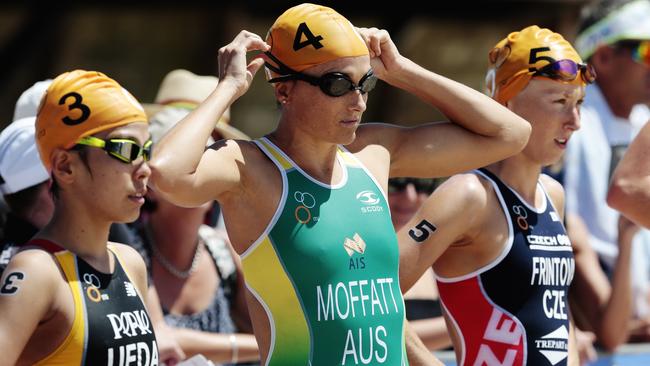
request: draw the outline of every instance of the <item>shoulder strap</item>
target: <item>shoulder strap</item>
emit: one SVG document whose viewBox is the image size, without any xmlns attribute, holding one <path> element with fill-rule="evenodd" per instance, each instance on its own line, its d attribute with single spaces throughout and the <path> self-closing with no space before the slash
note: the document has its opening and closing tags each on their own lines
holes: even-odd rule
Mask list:
<svg viewBox="0 0 650 366">
<path fill-rule="evenodd" d="M 294 165 L 288 157 L 280 148 L 276 146 L 266 137 L 262 137 L 262 138 L 254 140 L 254 141 L 260 148 L 281 170 L 286 171 L 293 169 Z"/>
</svg>

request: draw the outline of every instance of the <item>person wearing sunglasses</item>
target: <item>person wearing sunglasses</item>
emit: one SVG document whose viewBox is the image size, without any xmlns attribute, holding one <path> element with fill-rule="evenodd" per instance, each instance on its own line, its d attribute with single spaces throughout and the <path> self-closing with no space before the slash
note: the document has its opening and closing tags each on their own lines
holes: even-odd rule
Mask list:
<svg viewBox="0 0 650 366">
<path fill-rule="evenodd" d="M 62 74 L 53 80 L 42 99 L 36 119 L 36 146 L 45 169 L 51 175 L 54 210 L 51 220 L 11 260 L 0 281 L 0 331 L 3 341 L 0 346 L 5 364 L 78 364 L 85 365 L 138 363 L 144 365 L 153 365 L 166 360 L 159 355 L 152 324 L 142 297 L 146 290 L 146 274 L 144 264 L 137 252 L 123 244 L 108 242 L 109 228 L 113 222 L 130 222 L 137 218 L 143 203 L 150 171 L 146 161 L 151 156 L 147 119 L 142 108 L 134 98 L 116 82 L 99 72 L 76 70 Z"/>
<path fill-rule="evenodd" d="M 432 269 L 428 269 L 410 289 L 404 294 L 405 310 L 406 317 L 415 332 L 429 350 L 439 350 L 451 346 L 451 342 L 439 304 L 439 297 L 435 281 L 435 277 Z M 406 225 L 442 180 L 437 179 L 397 177 L 389 179 L 387 196 L 394 228 L 396 232 Z"/>
<path fill-rule="evenodd" d="M 650 0 L 635 0 L 630 1 L 599 1 L 584 8 L 579 24 L 576 48 L 584 59 L 592 65 L 598 75 L 597 81 L 587 87 L 581 118 L 582 129 L 568 146 L 564 164 L 564 185 L 566 190 L 567 214 L 574 215 L 585 224 L 588 232 L 588 246 L 595 250 L 602 266 L 609 277 L 614 278 L 619 271 L 618 254 L 626 249 L 619 246 L 624 233 L 619 232 L 619 213 L 606 204 L 608 187 L 614 171 L 630 143 L 650 118 L 650 49 Z M 641 320 L 650 317 L 650 304 L 648 300 L 650 292 L 650 259 L 646 254 L 650 248 L 650 231 L 641 228 L 634 237 L 630 264 L 632 275 L 633 299 L 633 318 Z M 631 329 L 632 338 L 650 340 L 647 321 L 641 321 Z"/>
<path fill-rule="evenodd" d="M 386 30 L 354 28 L 350 22 L 333 9 L 313 4 L 302 4 L 286 10 L 271 27 L 265 40 L 249 31 L 240 32 L 231 43 L 219 50 L 219 84 L 207 100 L 180 122 L 158 143 L 152 163 L 152 182 L 157 192 L 178 205 L 193 206 L 218 199 L 232 244 L 241 257 L 247 288 L 249 309 L 263 364 L 278 365 L 391 364 L 437 364 L 434 358 L 409 330 L 405 338 L 403 299 L 398 284 L 398 249 L 385 196 L 389 176 L 434 177 L 469 169 L 512 155 L 524 146 L 530 128 L 526 122 L 502 106 L 470 88 L 426 70 L 400 55 Z M 204 152 L 203 146 L 220 114 L 247 90 L 256 72 L 264 65 L 280 110 L 279 124 L 273 132 L 253 142 L 221 140 Z M 446 113 L 454 123 L 430 124 L 412 128 L 360 123 L 377 78 L 413 94 Z M 248 51 L 261 51 L 251 62 L 245 58 Z"/>
<path fill-rule="evenodd" d="M 575 268 L 572 248 L 563 225 L 563 190 L 559 183 L 540 173 L 542 168 L 561 158 L 572 135 L 579 127 L 580 108 L 586 83 L 593 82 L 593 73 L 582 61 L 575 50 L 560 34 L 533 25 L 504 37 L 488 54 L 487 91 L 490 96 L 528 121 L 532 128 L 530 139 L 521 153 L 473 171 L 452 176 L 433 192 L 418 212 L 398 234 L 401 249 L 400 282 L 405 291 L 430 267 L 434 269 L 443 310 L 459 365 L 503 363 L 514 365 L 568 365 L 578 361 L 568 295 Z"/>
</svg>

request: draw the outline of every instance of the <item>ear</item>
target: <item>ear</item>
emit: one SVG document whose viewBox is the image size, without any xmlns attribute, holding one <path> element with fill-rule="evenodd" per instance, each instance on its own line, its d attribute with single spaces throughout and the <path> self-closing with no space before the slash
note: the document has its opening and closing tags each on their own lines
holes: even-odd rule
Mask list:
<svg viewBox="0 0 650 366">
<path fill-rule="evenodd" d="M 75 160 L 79 161 L 78 157 L 74 156 L 72 152 L 62 149 L 55 149 L 52 153 L 51 164 L 52 162 L 52 175 L 56 180 L 59 185 L 67 184 L 71 184 L 74 180 L 74 175 L 76 166 Z"/>
<path fill-rule="evenodd" d="M 274 84 L 274 91 L 276 99 L 279 103 L 283 105 L 289 103 L 290 101 L 291 92 L 296 82 L 292 80 L 290 81 L 280 82 Z"/>
</svg>

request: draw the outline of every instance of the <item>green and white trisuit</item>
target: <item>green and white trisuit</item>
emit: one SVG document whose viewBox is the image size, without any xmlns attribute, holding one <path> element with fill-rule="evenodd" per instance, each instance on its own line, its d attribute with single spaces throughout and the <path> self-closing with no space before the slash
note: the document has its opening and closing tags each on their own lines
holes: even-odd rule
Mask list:
<svg viewBox="0 0 650 366">
<path fill-rule="evenodd" d="M 313 179 L 267 138 L 262 138 L 254 142 L 280 169 L 283 182 L 282 196 L 274 216 L 264 232 L 250 248 L 242 254 L 242 262 L 247 286 L 264 308 L 270 321 L 271 335 L 267 365 L 407 365 L 404 343 L 404 305 L 398 278 L 399 252 L 386 197 L 381 187 L 355 156 L 340 146 L 336 159 L 343 169 L 343 178 L 335 185 L 328 185 Z"/>
</svg>

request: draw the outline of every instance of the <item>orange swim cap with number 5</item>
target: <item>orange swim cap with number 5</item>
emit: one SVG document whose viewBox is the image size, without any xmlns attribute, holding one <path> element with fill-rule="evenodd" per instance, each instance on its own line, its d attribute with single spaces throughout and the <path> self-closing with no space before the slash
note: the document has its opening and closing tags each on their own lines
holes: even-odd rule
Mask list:
<svg viewBox="0 0 650 366">
<path fill-rule="evenodd" d="M 578 65 L 582 68 L 580 73 L 586 73 L 581 58 L 573 47 L 561 34 L 534 25 L 525 28 L 520 31 L 511 33 L 495 45 L 488 55 L 488 71 L 486 77 L 486 89 L 488 94 L 503 105 L 527 86 L 529 82 L 538 70 L 543 70 L 543 68 L 558 61 L 569 61 L 568 64 Z M 583 77 L 579 78 L 576 77 L 572 83 L 584 85 Z"/>
<path fill-rule="evenodd" d="M 278 18 L 267 33 L 266 41 L 271 47 L 269 52 L 277 60 L 268 60 L 271 64 L 276 63 L 276 69 L 282 70 L 282 65 L 277 65 L 277 61 L 297 72 L 340 58 L 368 55 L 368 50 L 366 44 L 348 20 L 331 8 L 313 4 L 305 3 L 287 10 Z M 266 66 L 267 75 L 269 79 L 282 75 Z"/>
<path fill-rule="evenodd" d="M 148 122 L 147 118 L 142 107 L 133 96 L 115 81 L 102 73 L 93 71 L 76 70 L 60 74 L 51 84 L 44 95 L 39 108 L 36 121 L 36 141 L 41 159 L 47 169 L 51 170 L 51 154 L 53 150 L 59 148 L 68 149 L 75 145 L 80 138 L 94 134 L 98 132 L 135 122 Z"/>
</svg>

